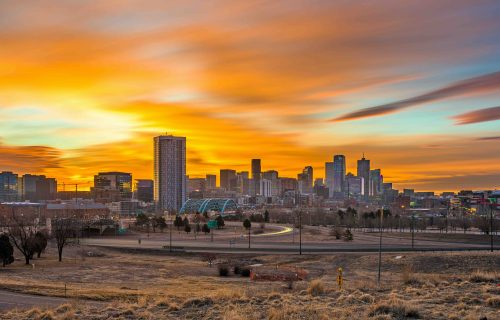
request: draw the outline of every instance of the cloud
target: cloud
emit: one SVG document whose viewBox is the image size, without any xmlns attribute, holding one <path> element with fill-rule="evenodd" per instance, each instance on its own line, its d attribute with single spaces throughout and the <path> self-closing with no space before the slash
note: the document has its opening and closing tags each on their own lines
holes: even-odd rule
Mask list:
<svg viewBox="0 0 500 320">
<path fill-rule="evenodd" d="M 481 93 L 487 91 L 500 90 L 500 71 L 476 77 L 460 81 L 436 90 L 410 98 L 391 103 L 363 109 L 359 111 L 352 112 L 330 120 L 335 122 L 362 119 L 363 118 L 379 116 L 396 112 L 417 105 L 431 102 L 460 95 Z"/>
<path fill-rule="evenodd" d="M 470 124 L 482 122 L 492 121 L 500 119 L 500 106 L 497 107 L 485 108 L 457 115 L 451 118 L 455 120 L 455 124 L 458 125 Z"/>
<path fill-rule="evenodd" d="M 480 137 L 475 140 L 483 141 L 498 140 L 500 140 L 500 136 L 489 136 L 485 137 Z"/>
</svg>

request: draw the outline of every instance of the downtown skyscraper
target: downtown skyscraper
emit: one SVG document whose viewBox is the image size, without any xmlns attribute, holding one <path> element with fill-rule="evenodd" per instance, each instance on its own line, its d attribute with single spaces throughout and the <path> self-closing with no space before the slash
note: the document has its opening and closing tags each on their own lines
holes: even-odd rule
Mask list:
<svg viewBox="0 0 500 320">
<path fill-rule="evenodd" d="M 261 173 L 261 159 L 252 159 L 251 161 L 252 181 L 252 194 L 253 196 L 262 194 L 261 193 L 260 187 Z"/>
<path fill-rule="evenodd" d="M 345 187 L 346 165 L 346 160 L 344 155 L 334 155 L 333 168 L 333 192 L 336 193 L 340 193 L 338 194 L 345 192 Z"/>
<path fill-rule="evenodd" d="M 186 137 L 177 137 L 168 135 L 154 137 L 154 199 L 159 209 L 179 212 L 186 199 Z"/>
<path fill-rule="evenodd" d="M 365 160 L 364 153 L 362 159 L 358 160 L 357 163 L 357 176 L 363 178 L 363 190 L 362 194 L 363 194 L 365 198 L 369 196 L 370 167 L 370 160 L 366 159 Z"/>
</svg>

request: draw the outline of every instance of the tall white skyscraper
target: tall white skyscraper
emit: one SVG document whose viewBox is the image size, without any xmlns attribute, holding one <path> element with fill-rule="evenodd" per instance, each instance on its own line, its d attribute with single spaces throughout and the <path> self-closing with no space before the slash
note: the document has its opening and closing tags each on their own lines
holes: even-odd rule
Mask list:
<svg viewBox="0 0 500 320">
<path fill-rule="evenodd" d="M 174 210 L 179 211 L 186 199 L 186 137 L 177 137 L 169 135 L 160 136 L 154 137 L 154 199 L 158 207 L 163 210 Z"/>
</svg>

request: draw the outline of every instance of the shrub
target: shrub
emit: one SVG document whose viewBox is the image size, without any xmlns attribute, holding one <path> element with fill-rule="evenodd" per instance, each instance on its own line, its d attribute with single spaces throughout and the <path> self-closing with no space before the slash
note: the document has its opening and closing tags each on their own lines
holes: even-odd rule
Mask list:
<svg viewBox="0 0 500 320">
<path fill-rule="evenodd" d="M 368 315 L 372 317 L 380 315 L 390 315 L 394 318 L 398 319 L 415 318 L 417 319 L 420 318 L 420 314 L 419 310 L 412 306 L 398 299 L 393 299 L 388 301 L 384 301 L 377 304 L 370 308 Z"/>
<path fill-rule="evenodd" d="M 337 227 L 336 227 L 330 230 L 330 236 L 334 236 L 337 240 L 341 239 L 342 235 L 344 232 L 343 228 Z"/>
<path fill-rule="evenodd" d="M 499 308 L 500 306 L 500 297 L 491 297 L 486 300 L 487 305 L 495 308 Z"/>
<path fill-rule="evenodd" d="M 499 277 L 496 273 L 490 272 L 486 272 L 476 271 L 470 275 L 469 281 L 475 283 L 487 282 L 487 283 L 491 282 L 495 282 Z"/>
<path fill-rule="evenodd" d="M 219 276 L 225 277 L 229 275 L 229 268 L 227 266 L 223 265 L 222 265 L 218 267 Z"/>
<path fill-rule="evenodd" d="M 233 269 L 234 274 L 236 275 L 241 273 L 241 266 L 237 265 L 235 265 Z"/>
<path fill-rule="evenodd" d="M 240 272 L 240 275 L 243 277 L 250 277 L 251 271 L 249 268 L 242 268 Z"/>
<path fill-rule="evenodd" d="M 308 293 L 313 296 L 317 296 L 323 294 L 324 292 L 324 288 L 323 283 L 320 279 L 316 279 L 316 280 L 311 281 L 307 290 Z"/>
<path fill-rule="evenodd" d="M 344 241 L 351 241 L 353 240 L 353 236 L 352 232 L 348 229 L 344 232 L 343 237 Z"/>
</svg>

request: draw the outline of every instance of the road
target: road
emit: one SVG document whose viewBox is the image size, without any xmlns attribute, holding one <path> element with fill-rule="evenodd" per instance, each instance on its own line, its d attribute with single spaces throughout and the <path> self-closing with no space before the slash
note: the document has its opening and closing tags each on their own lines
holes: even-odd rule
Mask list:
<svg viewBox="0 0 500 320">
<path fill-rule="evenodd" d="M 69 301 L 68 299 L 64 298 L 44 296 L 33 295 L 23 294 L 0 290 L 0 310 L 5 310 L 17 308 L 43 307 L 56 306 L 64 303 Z"/>
<path fill-rule="evenodd" d="M 250 253 L 275 254 L 296 254 L 299 250 L 298 235 L 291 236 L 291 229 L 284 227 L 279 228 L 275 226 L 273 231 L 269 233 L 251 236 L 250 248 L 248 248 L 248 239 L 246 235 L 216 237 L 212 243 L 209 236 L 200 236 L 196 239 L 177 238 L 172 241 L 172 246 L 175 251 L 198 252 Z M 354 241 L 347 242 L 340 240 L 316 241 L 302 241 L 302 253 L 320 253 L 325 254 L 343 252 L 371 252 L 378 251 L 379 245 L 379 233 L 363 233 L 357 232 L 354 236 Z M 92 238 L 83 240 L 85 245 L 122 248 L 138 250 L 169 250 L 170 246 L 168 233 L 163 235 L 150 238 L 142 238 L 140 244 L 137 237 Z M 422 239 L 415 239 L 413 247 L 417 251 L 488 250 L 489 244 L 473 244 L 457 241 L 453 241 Z M 398 236 L 388 233 L 383 235 L 383 251 L 401 252 L 413 250 L 411 238 Z"/>
</svg>

